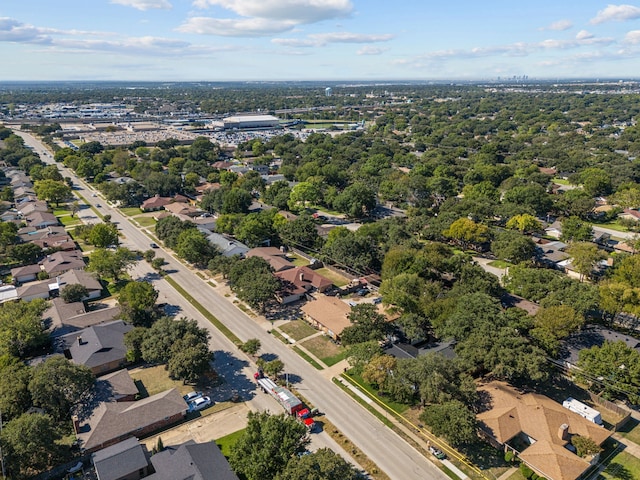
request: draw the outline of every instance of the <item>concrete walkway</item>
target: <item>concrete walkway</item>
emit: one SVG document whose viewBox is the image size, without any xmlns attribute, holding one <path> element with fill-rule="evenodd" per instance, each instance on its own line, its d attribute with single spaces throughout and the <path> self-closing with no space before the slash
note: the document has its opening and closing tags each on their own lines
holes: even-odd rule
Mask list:
<svg viewBox="0 0 640 480">
<path fill-rule="evenodd" d="M 624 437 L 618 433 L 614 433 L 611 437 L 620 443 L 625 446 L 624 451 L 637 458 L 640 459 L 640 445 L 637 444 Z"/>
<path fill-rule="evenodd" d="M 512 476 L 512 475 L 518 471 L 518 468 L 514 467 L 512 468 L 511 468 L 501 475 L 497 480 L 506 480 Z"/>
<path fill-rule="evenodd" d="M 441 444 L 437 439 L 427 432 L 418 428 L 414 430 L 408 427 L 397 419 L 395 415 L 389 413 L 379 404 L 371 399 L 356 386 L 351 383 L 342 376 L 338 376 L 337 379 L 350 390 L 359 397 L 363 399 L 371 408 L 373 408 L 381 414 L 407 437 L 417 444 L 424 452 L 428 452 L 432 441 L 441 449 L 450 455 L 455 454 L 455 452 Z M 443 460 L 427 457 L 433 461 L 442 463 L 462 480 L 467 480 L 470 478 L 447 459 Z"/>
</svg>

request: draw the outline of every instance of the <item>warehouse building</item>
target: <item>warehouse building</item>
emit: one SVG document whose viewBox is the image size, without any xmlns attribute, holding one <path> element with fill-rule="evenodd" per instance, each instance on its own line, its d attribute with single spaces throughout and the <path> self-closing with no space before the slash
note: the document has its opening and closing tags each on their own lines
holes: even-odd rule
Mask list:
<svg viewBox="0 0 640 480">
<path fill-rule="evenodd" d="M 279 126 L 279 120 L 277 117 L 270 115 L 247 115 L 245 116 L 234 116 L 228 117 L 223 120 L 224 128 L 227 129 L 238 129 L 261 128 L 273 128 Z"/>
</svg>

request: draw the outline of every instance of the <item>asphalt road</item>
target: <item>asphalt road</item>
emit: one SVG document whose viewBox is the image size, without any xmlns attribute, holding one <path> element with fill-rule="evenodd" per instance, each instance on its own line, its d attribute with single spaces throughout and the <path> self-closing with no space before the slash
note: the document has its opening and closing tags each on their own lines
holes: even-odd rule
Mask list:
<svg viewBox="0 0 640 480">
<path fill-rule="evenodd" d="M 275 354 L 284 362 L 286 371 L 295 388 L 313 404 L 392 479 L 449 479 L 446 475 L 433 464 L 330 381 L 322 376 L 317 370 L 217 292 L 193 272 L 176 260 L 161 247 L 156 252 L 166 260 L 165 270 L 169 272 L 172 279 L 178 283 L 243 341 L 257 337 L 262 344 L 261 351 Z M 253 397 L 259 396 L 252 384 L 252 371 L 249 361 L 238 358 L 237 350 L 231 343 L 194 309 L 164 280 L 158 277 L 143 261 L 131 273 L 154 284 L 162 297 L 183 309 L 179 314 L 195 319 L 212 333 L 212 347 L 217 355 L 216 368 L 229 356 L 230 368 L 237 361 L 234 378 L 229 383 L 242 394 L 254 391 Z M 143 251 L 149 249 L 150 239 L 115 208 L 111 208 L 101 197 L 91 197 L 92 190 L 70 170 L 58 165 L 63 175 L 72 178 L 81 189 L 79 193 L 92 205 L 100 204 L 101 214 L 112 214 L 112 222 L 117 222 L 124 237 L 123 245 Z M 52 156 L 40 142 L 26 132 L 16 132 L 48 163 L 54 163 Z M 272 405 L 268 410 L 275 411 Z"/>
</svg>

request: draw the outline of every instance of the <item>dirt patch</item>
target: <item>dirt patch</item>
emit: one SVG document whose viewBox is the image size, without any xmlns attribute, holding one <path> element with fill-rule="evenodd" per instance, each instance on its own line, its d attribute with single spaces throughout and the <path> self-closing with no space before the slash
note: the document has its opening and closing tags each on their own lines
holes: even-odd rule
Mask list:
<svg viewBox="0 0 640 480">
<path fill-rule="evenodd" d="M 306 322 L 302 320 L 296 320 L 287 323 L 279 327 L 280 330 L 285 333 L 290 337 L 297 341 L 306 338 L 318 332 Z"/>
<path fill-rule="evenodd" d="M 345 349 L 337 345 L 327 338 L 323 336 L 319 336 L 301 343 L 301 345 L 310 351 L 314 355 L 324 361 L 326 359 L 332 360 L 340 357 L 345 354 Z"/>
</svg>

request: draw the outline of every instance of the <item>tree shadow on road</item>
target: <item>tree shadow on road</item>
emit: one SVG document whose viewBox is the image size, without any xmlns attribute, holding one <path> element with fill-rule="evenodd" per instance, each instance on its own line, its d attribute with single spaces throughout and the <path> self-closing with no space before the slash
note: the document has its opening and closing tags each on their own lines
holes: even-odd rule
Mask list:
<svg viewBox="0 0 640 480">
<path fill-rule="evenodd" d="M 249 378 L 243 370 L 249 366 L 249 362 L 245 360 L 240 360 L 231 353 L 227 351 L 218 350 L 214 352 L 214 359 L 213 366 L 216 371 L 222 380 L 221 384 L 213 388 L 209 395 L 215 402 L 228 401 L 237 395 L 239 401 L 247 401 L 253 398 L 256 393 L 256 385 L 253 379 Z"/>
</svg>

